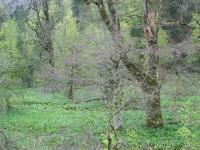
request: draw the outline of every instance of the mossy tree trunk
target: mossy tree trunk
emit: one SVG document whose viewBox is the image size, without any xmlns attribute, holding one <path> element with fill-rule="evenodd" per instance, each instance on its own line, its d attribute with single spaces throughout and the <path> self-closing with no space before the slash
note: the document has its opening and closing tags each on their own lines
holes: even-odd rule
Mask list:
<svg viewBox="0 0 200 150">
<path fill-rule="evenodd" d="M 143 5 L 143 10 L 144 16 L 143 18 L 144 34 L 147 41 L 147 46 L 149 54 L 148 61 L 148 75 L 151 79 L 151 81 L 147 83 L 148 87 L 144 92 L 146 92 L 148 96 L 147 97 L 146 109 L 147 117 L 146 123 L 147 127 L 152 128 L 158 128 L 163 126 L 162 115 L 160 103 L 160 95 L 159 74 L 159 61 L 158 40 L 158 29 L 157 16 L 158 4 L 158 0 L 144 0 Z"/>
</svg>

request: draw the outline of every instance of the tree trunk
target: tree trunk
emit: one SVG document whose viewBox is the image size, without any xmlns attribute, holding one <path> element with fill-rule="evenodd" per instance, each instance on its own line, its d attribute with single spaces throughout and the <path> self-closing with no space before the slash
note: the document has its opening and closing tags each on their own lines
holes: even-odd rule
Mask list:
<svg viewBox="0 0 200 150">
<path fill-rule="evenodd" d="M 147 75 L 152 79 L 146 81 L 148 86 L 147 90 L 143 90 L 148 94 L 148 98 L 146 106 L 147 106 L 146 111 L 147 115 L 146 126 L 150 128 L 158 128 L 163 126 L 162 114 L 161 112 L 160 103 L 160 99 L 159 70 L 159 62 L 158 45 L 158 41 L 157 39 L 158 33 L 157 14 L 158 0 L 144 0 L 143 7 L 144 7 L 143 12 L 144 10 L 144 31 L 145 37 L 147 41 L 147 47 L 149 51 L 149 56 L 148 65 L 149 65 L 148 69 L 148 73 Z"/>
<path fill-rule="evenodd" d="M 75 93 L 75 87 L 74 78 L 76 66 L 76 58 L 77 52 L 75 48 L 73 48 L 71 52 L 71 62 L 70 66 L 71 64 L 70 78 L 69 85 L 69 89 L 68 98 L 73 101 L 74 101 Z"/>
<path fill-rule="evenodd" d="M 108 150 L 112 150 L 112 140 L 111 133 L 109 133 L 107 137 L 108 141 Z"/>
<path fill-rule="evenodd" d="M 115 130 L 119 130 L 122 129 L 122 121 L 121 108 L 119 104 L 121 102 L 116 102 L 115 114 L 114 119 L 114 126 Z"/>
<path fill-rule="evenodd" d="M 5 97 L 6 107 L 6 111 L 10 111 L 11 107 L 9 99 L 7 95 Z"/>
<path fill-rule="evenodd" d="M 48 54 L 48 63 L 52 66 L 50 67 L 54 67 L 55 63 L 54 65 L 54 51 L 53 44 L 50 36 L 49 39 L 50 37 L 49 42 L 47 46 L 48 48 L 48 52 L 47 50 Z"/>
<path fill-rule="evenodd" d="M 69 78 L 71 78 L 69 82 L 69 89 L 68 98 L 72 101 L 74 101 L 75 91 L 74 83 L 73 78 L 74 78 L 73 75 L 74 77 L 73 68 L 71 68 L 71 77 Z"/>
<path fill-rule="evenodd" d="M 146 126 L 149 128 L 159 128 L 163 126 L 162 115 L 160 103 L 160 92 L 159 88 L 157 91 L 156 89 L 151 92 L 147 93 L 146 111 Z"/>
</svg>

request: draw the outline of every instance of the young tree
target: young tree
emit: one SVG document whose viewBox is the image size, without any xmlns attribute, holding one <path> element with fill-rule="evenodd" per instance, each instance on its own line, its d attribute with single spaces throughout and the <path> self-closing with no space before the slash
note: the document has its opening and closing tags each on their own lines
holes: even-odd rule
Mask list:
<svg viewBox="0 0 200 150">
<path fill-rule="evenodd" d="M 61 53 L 60 57 L 59 55 L 60 62 L 65 66 L 63 66 L 66 73 L 65 75 L 66 77 L 66 83 L 65 87 L 67 87 L 67 89 L 65 92 L 65 97 L 67 97 L 71 100 L 74 101 L 75 95 L 75 90 L 77 74 L 77 68 L 78 64 L 77 59 L 78 51 L 77 44 L 79 40 L 79 36 L 78 32 L 79 30 L 77 22 L 77 19 L 73 17 L 73 14 L 71 10 L 69 10 L 66 16 L 66 17 L 63 18 L 63 21 L 58 24 L 57 24 L 56 28 L 55 39 L 55 48 L 59 49 Z"/>
<path fill-rule="evenodd" d="M 7 110 L 9 110 L 11 106 L 9 101 L 10 97 L 11 94 L 10 89 L 13 85 L 11 85 L 11 81 L 13 81 L 13 79 L 17 79 L 18 75 L 20 72 L 21 61 L 22 59 L 20 53 L 18 48 L 17 50 L 17 25 L 16 21 L 12 19 L 8 19 L 8 20 L 4 22 L 1 28 L 0 35 L 0 98 L 4 99 L 6 103 Z"/>
</svg>

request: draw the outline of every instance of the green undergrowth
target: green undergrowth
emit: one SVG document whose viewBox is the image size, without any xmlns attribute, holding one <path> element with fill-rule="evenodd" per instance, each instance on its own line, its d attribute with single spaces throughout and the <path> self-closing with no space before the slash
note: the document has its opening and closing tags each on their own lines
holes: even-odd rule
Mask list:
<svg viewBox="0 0 200 150">
<path fill-rule="evenodd" d="M 75 140 L 77 144 L 82 145 L 84 140 L 79 140 L 89 135 L 101 143 L 105 149 L 106 146 L 107 136 L 107 121 L 109 112 L 102 101 L 97 101 L 84 103 L 74 103 L 62 97 L 62 93 L 57 93 L 53 95 L 50 93 L 44 93 L 37 89 L 27 89 L 24 93 L 23 97 L 18 95 L 14 95 L 11 100 L 12 104 L 12 108 L 10 112 L 0 114 L 0 126 L 10 138 L 15 140 L 18 145 L 25 146 L 29 145 L 31 150 L 35 148 L 34 144 L 40 141 L 40 149 L 52 149 L 64 142 L 68 143 Z M 165 99 L 162 100 L 163 117 L 165 126 L 160 129 L 147 129 L 145 126 L 145 115 L 143 110 L 134 110 L 130 109 L 123 112 L 123 129 L 118 134 L 119 138 L 122 139 L 123 143 L 126 143 L 124 149 L 141 149 L 147 146 L 153 147 L 155 149 L 170 149 L 168 150 L 177 149 L 183 149 L 189 145 L 190 145 L 191 149 L 198 149 L 200 145 L 200 117 L 199 113 L 200 101 L 200 97 L 196 96 L 191 97 L 187 97 L 183 99 L 174 101 Z"/>
</svg>

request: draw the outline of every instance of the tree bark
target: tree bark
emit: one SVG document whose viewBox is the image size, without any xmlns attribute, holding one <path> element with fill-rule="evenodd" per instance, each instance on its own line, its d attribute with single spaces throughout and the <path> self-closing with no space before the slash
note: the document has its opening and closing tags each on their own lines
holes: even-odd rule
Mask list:
<svg viewBox="0 0 200 150">
<path fill-rule="evenodd" d="M 44 44 L 46 51 L 47 49 L 48 55 L 48 61 L 51 66 L 54 67 L 54 51 L 52 39 L 52 33 L 51 33 L 53 30 L 53 24 L 51 20 L 50 21 L 49 6 L 49 0 L 42 0 L 42 9 L 43 11 L 45 24 L 46 26 L 42 27 L 47 29 L 43 29 L 44 38 L 45 45 Z"/>
<path fill-rule="evenodd" d="M 54 52 L 53 43 L 51 38 L 53 37 L 50 35 L 52 33 L 49 33 L 49 37 L 47 38 L 48 42 L 45 46 L 45 48 L 48 54 L 48 63 L 52 66 L 50 67 L 54 67 L 55 63 L 54 65 Z"/>
<path fill-rule="evenodd" d="M 11 107 L 11 106 L 8 96 L 6 94 L 5 98 L 6 106 L 6 111 L 10 111 Z"/>
<path fill-rule="evenodd" d="M 159 72 L 159 68 L 158 39 L 157 41 L 158 35 L 158 27 L 157 18 L 158 0 L 144 0 L 143 5 L 144 21 L 143 19 L 144 33 L 145 37 L 147 41 L 147 47 L 149 51 L 148 70 L 148 76 L 151 77 L 152 81 L 146 84 L 150 87 L 143 91 L 146 92 L 148 96 L 147 95 L 148 98 L 146 106 L 146 111 L 147 115 L 146 126 L 149 128 L 158 128 L 163 126 L 162 114 L 161 112 L 160 101 Z"/>
<path fill-rule="evenodd" d="M 70 74 L 69 89 L 68 98 L 73 101 L 74 101 L 75 93 L 75 82 L 74 84 L 75 76 L 76 62 L 76 60 L 77 52 L 75 48 L 74 47 L 71 51 L 71 65 L 70 63 L 71 67 Z"/>
<path fill-rule="evenodd" d="M 72 101 L 74 101 L 75 92 L 74 79 L 74 69 L 75 68 L 71 67 L 71 73 L 70 77 L 69 86 L 68 98 Z"/>
<path fill-rule="evenodd" d="M 156 92 L 156 90 L 151 93 L 148 93 L 146 107 L 146 126 L 149 128 L 159 128 L 163 126 L 162 116 L 160 104 L 160 91 L 159 88 Z"/>
<path fill-rule="evenodd" d="M 116 102 L 115 114 L 114 119 L 114 126 L 115 130 L 119 130 L 122 129 L 122 116 L 121 111 L 120 102 Z"/>
</svg>

